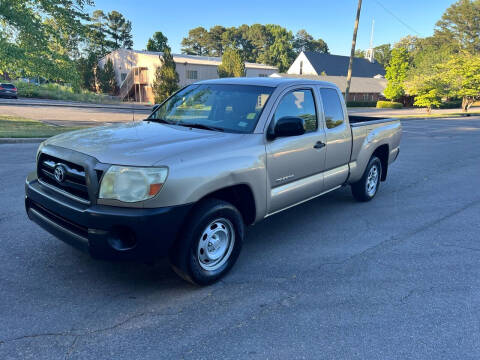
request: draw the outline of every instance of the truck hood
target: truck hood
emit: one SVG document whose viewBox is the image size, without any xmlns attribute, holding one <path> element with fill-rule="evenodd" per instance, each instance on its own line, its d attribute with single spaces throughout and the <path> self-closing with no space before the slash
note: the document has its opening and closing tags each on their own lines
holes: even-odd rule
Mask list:
<svg viewBox="0 0 480 360">
<path fill-rule="evenodd" d="M 196 149 L 208 147 L 218 147 L 221 143 L 228 144 L 235 138 L 241 137 L 241 134 L 224 133 L 213 131 L 143 121 L 134 123 L 120 124 L 90 128 L 61 134 L 47 140 L 43 145 L 52 145 L 66 148 L 92 156 L 102 163 L 139 166 L 152 166 L 167 158 L 186 152 L 195 152 Z"/>
</svg>

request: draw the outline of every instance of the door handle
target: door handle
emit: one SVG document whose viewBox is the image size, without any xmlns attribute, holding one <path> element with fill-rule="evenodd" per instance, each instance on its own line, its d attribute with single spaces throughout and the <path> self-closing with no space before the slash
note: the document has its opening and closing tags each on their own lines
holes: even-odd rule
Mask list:
<svg viewBox="0 0 480 360">
<path fill-rule="evenodd" d="M 325 143 L 321 142 L 323 141 L 318 141 L 314 146 L 315 149 L 320 149 L 324 147 L 325 147 Z"/>
</svg>

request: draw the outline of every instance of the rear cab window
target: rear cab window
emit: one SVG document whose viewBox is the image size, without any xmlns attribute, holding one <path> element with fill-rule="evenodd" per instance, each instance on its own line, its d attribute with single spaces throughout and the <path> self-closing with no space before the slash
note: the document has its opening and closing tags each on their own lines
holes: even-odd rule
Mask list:
<svg viewBox="0 0 480 360">
<path fill-rule="evenodd" d="M 340 100 L 338 92 L 334 89 L 328 88 L 320 88 L 320 93 L 322 101 L 325 117 L 325 121 L 327 129 L 333 129 L 338 127 L 344 124 L 345 119 L 342 104 Z"/>
</svg>

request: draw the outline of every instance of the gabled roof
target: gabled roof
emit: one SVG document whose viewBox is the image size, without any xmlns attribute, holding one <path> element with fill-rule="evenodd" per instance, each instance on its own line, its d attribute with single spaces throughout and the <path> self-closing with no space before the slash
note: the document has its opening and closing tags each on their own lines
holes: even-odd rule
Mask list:
<svg viewBox="0 0 480 360">
<path fill-rule="evenodd" d="M 303 52 L 319 76 L 323 72 L 330 76 L 346 76 L 348 71 L 349 60 L 348 56 L 333 55 L 316 52 L 307 51 Z M 361 58 L 354 58 L 352 76 L 359 77 L 364 77 L 373 78 L 376 74 L 385 75 L 385 70 L 383 66 L 376 61 L 372 63 L 367 59 Z"/>
<path fill-rule="evenodd" d="M 356 77 L 352 77 L 351 81 L 350 94 L 359 93 L 377 93 L 382 94 L 387 84 L 387 80 L 383 78 L 374 78 Z M 333 83 L 344 93 L 346 89 L 346 76 L 329 76 L 305 75 L 277 73 L 269 76 L 277 78 L 279 77 L 286 78 L 296 78 L 312 80 L 323 81 Z"/>
</svg>

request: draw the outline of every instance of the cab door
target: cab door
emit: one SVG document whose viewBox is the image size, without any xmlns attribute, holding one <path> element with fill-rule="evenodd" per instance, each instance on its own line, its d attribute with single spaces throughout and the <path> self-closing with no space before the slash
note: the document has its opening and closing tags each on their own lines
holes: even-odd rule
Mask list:
<svg viewBox="0 0 480 360">
<path fill-rule="evenodd" d="M 325 166 L 324 183 L 325 191 L 332 189 L 342 184 L 347 180 L 349 172 L 349 164 L 351 153 L 352 141 L 351 129 L 347 121 L 347 114 L 341 99 L 341 94 L 336 88 L 321 87 L 319 90 L 321 96 L 326 127 L 325 131 L 326 135 L 327 152 Z"/>
<path fill-rule="evenodd" d="M 286 117 L 299 117 L 305 120 L 305 134 L 297 136 L 283 137 L 267 140 L 267 170 L 270 194 L 268 198 L 268 213 L 270 214 L 288 207 L 321 193 L 323 189 L 323 172 L 325 167 L 326 141 L 325 134 L 316 100 L 314 88 L 309 87 L 302 87 L 285 91 L 279 98 L 269 124 L 269 130 L 273 129 L 279 118 Z"/>
</svg>

